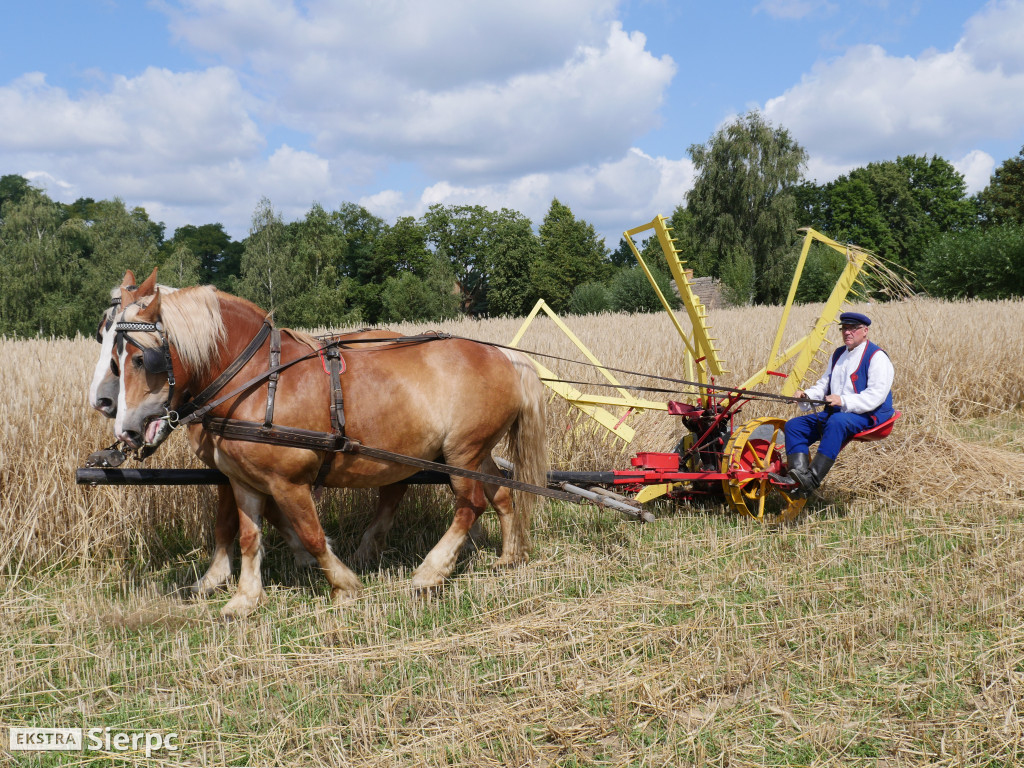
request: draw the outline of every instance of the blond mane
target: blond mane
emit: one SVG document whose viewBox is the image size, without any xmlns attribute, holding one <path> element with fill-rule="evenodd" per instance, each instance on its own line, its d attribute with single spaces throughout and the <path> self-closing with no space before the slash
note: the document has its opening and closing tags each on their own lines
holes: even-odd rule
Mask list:
<svg viewBox="0 0 1024 768">
<path fill-rule="evenodd" d="M 323 345 L 313 336 L 307 332 L 286 328 L 281 329 L 282 333 L 288 334 L 296 341 L 309 347 L 314 350 L 318 349 Z"/>
<path fill-rule="evenodd" d="M 160 320 L 182 363 L 200 375 L 208 372 L 218 358 L 218 346 L 225 338 L 226 332 L 223 322 L 216 287 L 206 286 L 187 288 L 165 293 L 161 291 Z M 132 334 L 144 346 L 159 346 L 159 339 L 156 334 Z M 125 311 L 124 320 L 133 321 L 143 305 L 148 305 L 152 298 L 147 296 L 136 310 L 134 306 Z"/>
</svg>

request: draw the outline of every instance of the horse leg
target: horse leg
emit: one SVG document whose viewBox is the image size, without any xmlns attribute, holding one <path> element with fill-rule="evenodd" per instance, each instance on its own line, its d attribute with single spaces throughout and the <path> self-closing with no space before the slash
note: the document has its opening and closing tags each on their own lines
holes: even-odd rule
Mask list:
<svg viewBox="0 0 1024 768">
<path fill-rule="evenodd" d="M 354 600 L 362 589 L 362 585 L 355 573 L 345 565 L 333 552 L 330 547 L 316 512 L 309 486 L 289 484 L 272 487 L 274 498 L 283 514 L 287 517 L 304 548 L 319 562 L 331 587 L 333 605 L 342 605 Z"/>
<path fill-rule="evenodd" d="M 496 562 L 494 567 L 508 567 L 522 564 L 528 561 L 528 552 L 529 542 L 521 520 L 512 502 L 512 495 L 508 487 L 492 484 L 484 484 L 485 495 L 498 514 L 502 540 L 502 555 Z M 491 474 L 501 474 L 490 455 L 481 464 L 479 471 Z"/>
<path fill-rule="evenodd" d="M 206 572 L 190 588 L 193 594 L 200 597 L 205 597 L 227 582 L 231 574 L 231 563 L 235 538 L 238 532 L 239 520 L 234 494 L 229 484 L 217 485 L 217 511 L 214 532 L 214 551 L 211 562 Z"/>
<path fill-rule="evenodd" d="M 379 561 L 387 535 L 393 526 L 395 513 L 400 502 L 408 489 L 408 485 L 399 483 L 379 488 L 379 498 L 375 516 L 361 538 L 360 544 L 352 558 L 353 564 L 357 567 L 364 568 L 375 564 Z M 469 537 L 475 544 L 485 541 L 486 537 L 478 519 L 469 532 Z M 498 471 L 495 465 L 493 470 L 489 469 L 485 471 Z"/>
<path fill-rule="evenodd" d="M 428 591 L 440 587 L 453 571 L 458 556 L 470 530 L 486 507 L 484 487 L 480 481 L 452 476 L 451 482 L 456 498 L 456 510 L 453 522 L 442 538 L 428 554 L 421 565 L 413 573 L 412 586 L 415 591 Z"/>
<path fill-rule="evenodd" d="M 296 568 L 301 570 L 317 566 L 317 560 L 306 550 L 287 517 L 282 514 L 273 498 L 267 498 L 264 513 L 266 518 L 279 532 L 285 540 L 291 550 Z"/>
<path fill-rule="evenodd" d="M 262 515 L 266 500 L 266 496 L 240 483 L 231 483 L 237 505 L 239 526 L 239 539 L 241 554 L 241 570 L 236 593 L 223 608 L 221 612 L 225 619 L 249 615 L 264 597 L 261 570 L 262 551 L 261 540 L 261 529 Z"/>
<path fill-rule="evenodd" d="M 366 567 L 379 561 L 385 539 L 393 525 L 395 512 L 408 487 L 406 484 L 397 483 L 379 488 L 378 503 L 374 519 L 364 533 L 359 546 L 353 556 L 353 562 L 358 567 Z"/>
</svg>

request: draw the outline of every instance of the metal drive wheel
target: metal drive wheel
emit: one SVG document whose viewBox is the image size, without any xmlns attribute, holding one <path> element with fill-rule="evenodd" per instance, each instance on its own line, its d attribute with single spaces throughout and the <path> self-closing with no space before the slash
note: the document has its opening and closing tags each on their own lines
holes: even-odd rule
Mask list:
<svg viewBox="0 0 1024 768">
<path fill-rule="evenodd" d="M 786 420 L 773 417 L 763 417 L 749 421 L 734 432 L 724 450 L 722 464 L 722 472 L 730 476 L 722 481 L 723 491 L 730 506 L 736 511 L 762 521 L 768 517 L 783 521 L 791 520 L 799 514 L 806 502 L 806 498 L 796 498 L 774 484 L 765 476 L 758 478 L 743 478 L 739 473 L 781 473 L 784 468 L 782 453 L 784 443 L 783 426 Z"/>
</svg>

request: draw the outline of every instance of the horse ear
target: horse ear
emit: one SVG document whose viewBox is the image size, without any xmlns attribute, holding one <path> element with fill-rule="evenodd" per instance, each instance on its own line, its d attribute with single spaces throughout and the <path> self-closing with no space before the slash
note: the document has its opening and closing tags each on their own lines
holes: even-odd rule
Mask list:
<svg viewBox="0 0 1024 768">
<path fill-rule="evenodd" d="M 120 287 L 123 289 L 132 286 L 136 286 L 136 276 L 132 270 L 128 269 L 125 273 Z"/>
<path fill-rule="evenodd" d="M 145 322 L 155 323 L 160 316 L 161 296 L 160 290 L 156 288 L 153 300 L 139 311 L 136 317 L 137 320 Z"/>
<path fill-rule="evenodd" d="M 136 300 L 141 297 L 152 295 L 157 291 L 157 268 L 154 268 L 149 277 L 139 286 L 137 291 L 135 292 Z"/>
</svg>

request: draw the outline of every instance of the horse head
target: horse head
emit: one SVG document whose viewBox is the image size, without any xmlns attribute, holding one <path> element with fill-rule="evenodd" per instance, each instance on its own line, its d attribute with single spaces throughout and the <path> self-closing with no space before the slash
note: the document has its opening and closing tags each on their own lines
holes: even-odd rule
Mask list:
<svg viewBox="0 0 1024 768">
<path fill-rule="evenodd" d="M 173 367 L 166 335 L 161 324 L 161 293 L 156 289 L 151 300 L 140 305 L 138 296 L 132 296 L 134 302 L 122 312 L 114 326 L 117 338 L 115 343 L 117 359 L 116 367 L 120 374 L 118 381 L 118 399 L 114 429 L 116 437 L 131 448 L 149 455 L 169 436 L 173 427 L 168 417 L 175 395 L 173 384 Z"/>
<path fill-rule="evenodd" d="M 115 342 L 116 366 L 119 373 L 118 405 L 114 429 L 116 437 L 138 452 L 141 457 L 150 455 L 174 430 L 173 412 L 186 398 L 188 392 L 198 392 L 219 356 L 219 344 L 226 335 L 216 291 L 211 285 L 174 292 L 156 288 L 152 296 L 140 298 L 128 293 L 135 301 L 122 312 L 114 326 L 118 338 Z"/>
<path fill-rule="evenodd" d="M 136 277 L 132 270 L 127 270 L 120 285 L 111 290 L 110 304 L 104 311 L 99 322 L 96 338 L 101 345 L 100 355 L 95 366 L 89 390 L 89 404 L 108 418 L 114 418 L 117 409 L 118 375 L 114 345 L 116 333 L 113 328 L 117 316 L 131 303 L 145 297 L 153 295 L 157 289 L 157 272 L 155 268 L 148 278 L 141 285 L 137 285 Z M 161 291 L 174 290 L 160 285 Z"/>
</svg>

